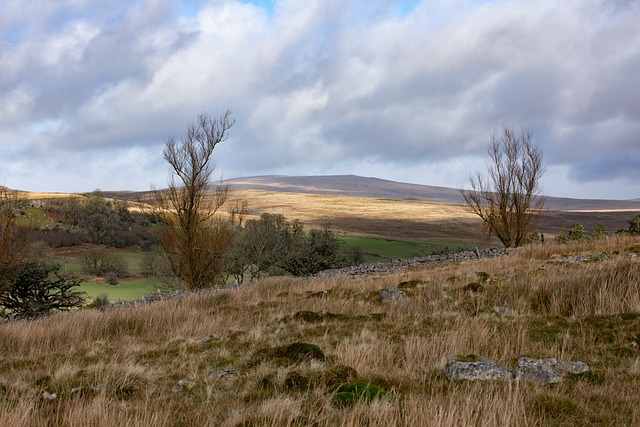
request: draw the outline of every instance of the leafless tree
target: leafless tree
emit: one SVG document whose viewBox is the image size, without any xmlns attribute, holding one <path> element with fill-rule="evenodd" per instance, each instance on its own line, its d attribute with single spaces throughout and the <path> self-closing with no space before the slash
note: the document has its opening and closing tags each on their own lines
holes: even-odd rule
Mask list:
<svg viewBox="0 0 640 427">
<path fill-rule="evenodd" d="M 228 132 L 234 123 L 229 110 L 216 120 L 205 113 L 200 114 L 195 122 L 189 124 L 186 133 L 179 142 L 172 138 L 165 141 L 164 157 L 173 169 L 167 190 L 153 190 L 153 214 L 160 222 L 156 235 L 156 239 L 166 253 L 173 272 L 186 289 L 195 289 L 215 286 L 222 276 L 225 253 L 232 240 L 233 230 L 228 220 L 222 218 L 219 211 L 228 198 L 228 187 L 222 185 L 210 191 L 211 178 L 214 168 L 212 164 L 212 154 L 217 145 L 228 138 Z"/>
<path fill-rule="evenodd" d="M 479 171 L 469 177 L 472 190 L 459 190 L 470 210 L 484 221 L 484 230 L 487 236 L 495 235 L 507 247 L 519 247 L 534 229 L 544 209 L 546 199 L 541 194 L 541 178 L 545 170 L 541 149 L 532 143 L 532 130 L 523 128 L 518 134 L 511 126 L 504 126 L 500 134 L 496 129 L 491 133 L 488 151 L 490 158 L 487 168 L 487 177 Z"/>
</svg>

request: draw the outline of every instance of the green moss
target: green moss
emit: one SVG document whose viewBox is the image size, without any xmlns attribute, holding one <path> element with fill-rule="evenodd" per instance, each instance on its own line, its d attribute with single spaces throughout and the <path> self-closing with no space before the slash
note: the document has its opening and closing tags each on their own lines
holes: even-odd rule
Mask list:
<svg viewBox="0 0 640 427">
<path fill-rule="evenodd" d="M 382 398 L 389 393 L 383 388 L 375 384 L 364 381 L 356 381 L 351 383 L 342 385 L 337 388 L 336 393 L 331 397 L 331 402 L 333 406 L 344 408 L 352 406 L 359 402 L 370 403 L 377 398 Z"/>
<path fill-rule="evenodd" d="M 478 278 L 478 279 L 481 283 L 485 283 L 489 281 L 490 279 L 490 274 L 486 272 L 482 271 L 481 272 L 477 272 L 476 274 Z"/>
<path fill-rule="evenodd" d="M 291 390 L 295 390 L 304 391 L 310 389 L 311 382 L 309 378 L 303 375 L 297 370 L 293 370 L 288 372 L 285 378 L 284 383 L 285 388 Z"/>
<path fill-rule="evenodd" d="M 480 357 L 474 354 L 470 354 L 466 355 L 456 355 L 456 361 L 463 362 L 476 362 L 480 361 Z"/>
<path fill-rule="evenodd" d="M 314 360 L 324 361 L 325 357 L 324 353 L 318 346 L 307 343 L 298 342 L 273 348 L 262 349 L 253 354 L 248 364 L 250 366 L 254 366 L 264 362 L 272 362 L 284 366 Z"/>
</svg>

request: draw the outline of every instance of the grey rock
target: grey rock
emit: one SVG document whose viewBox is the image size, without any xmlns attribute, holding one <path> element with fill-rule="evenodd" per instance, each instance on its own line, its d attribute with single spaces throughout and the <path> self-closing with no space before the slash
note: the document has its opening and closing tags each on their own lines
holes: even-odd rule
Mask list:
<svg viewBox="0 0 640 427">
<path fill-rule="evenodd" d="M 525 357 L 518 358 L 516 370 L 511 371 L 504 368 L 487 358 L 471 355 L 473 356 L 461 357 L 457 356 L 449 360 L 445 366 L 444 373 L 447 379 L 452 380 L 484 381 L 486 380 L 529 381 L 541 384 L 549 384 L 561 382 L 567 374 L 577 374 L 586 372 L 590 370 L 589 366 L 583 362 L 560 361 L 554 358 L 537 359 Z"/>
<path fill-rule="evenodd" d="M 517 368 L 515 372 L 515 379 L 521 381 L 531 381 L 543 384 L 548 384 L 561 382 L 566 374 L 570 373 L 575 374 L 581 373 L 589 371 L 588 365 L 582 362 L 577 362 L 559 361 L 555 358 L 533 359 L 534 358 L 521 357 L 517 363 Z"/>
<path fill-rule="evenodd" d="M 189 379 L 185 378 L 180 380 L 173 386 L 171 391 L 174 393 L 177 393 L 181 391 L 192 382 Z"/>
<path fill-rule="evenodd" d="M 517 315 L 517 312 L 507 307 L 503 306 L 495 306 L 491 309 L 496 313 L 503 316 L 510 316 L 512 317 Z"/>
<path fill-rule="evenodd" d="M 214 380 L 222 378 L 229 378 L 235 376 L 239 374 L 239 369 L 235 368 L 227 368 L 227 369 L 215 371 L 211 373 L 208 377 L 210 380 Z"/>
<path fill-rule="evenodd" d="M 608 259 L 608 256 L 604 253 L 596 253 L 598 254 L 594 254 L 591 258 L 595 261 L 599 261 L 603 260 Z"/>
<path fill-rule="evenodd" d="M 381 291 L 380 299 L 382 303 L 389 302 L 404 302 L 408 300 L 408 297 L 404 291 L 402 291 L 395 287 L 388 287 Z"/>
<path fill-rule="evenodd" d="M 474 381 L 478 380 L 482 381 L 491 380 L 504 380 L 509 381 L 513 379 L 513 373 L 503 368 L 491 360 L 483 357 L 476 357 L 474 361 L 462 361 L 457 356 L 448 361 L 444 371 L 446 378 L 450 380 L 465 380 Z"/>
<path fill-rule="evenodd" d="M 52 401 L 57 399 L 57 394 L 55 393 L 50 393 L 46 391 L 45 390 L 42 394 L 42 398 L 45 400 L 47 400 Z"/>
<path fill-rule="evenodd" d="M 203 344 L 211 340 L 212 338 L 213 337 L 206 335 L 208 336 L 204 336 L 196 340 L 195 342 L 199 344 Z"/>
</svg>

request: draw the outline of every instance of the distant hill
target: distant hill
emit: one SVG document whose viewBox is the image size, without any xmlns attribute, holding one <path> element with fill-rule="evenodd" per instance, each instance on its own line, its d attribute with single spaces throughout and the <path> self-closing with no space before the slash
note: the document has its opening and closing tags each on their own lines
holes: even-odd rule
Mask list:
<svg viewBox="0 0 640 427">
<path fill-rule="evenodd" d="M 245 190 L 261 190 L 279 192 L 286 192 L 386 199 L 410 199 L 453 204 L 462 204 L 463 200 L 458 190 L 453 188 L 396 182 L 377 178 L 348 175 L 314 176 L 274 176 L 260 176 L 231 179 L 227 181 L 232 189 Z M 582 199 L 548 197 L 546 206 L 553 211 L 620 211 L 640 210 L 640 199 L 632 200 L 616 200 Z"/>
</svg>

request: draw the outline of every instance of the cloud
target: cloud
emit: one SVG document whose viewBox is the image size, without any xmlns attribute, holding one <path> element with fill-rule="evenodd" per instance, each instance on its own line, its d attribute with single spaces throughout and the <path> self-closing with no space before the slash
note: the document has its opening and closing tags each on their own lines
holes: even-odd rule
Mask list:
<svg viewBox="0 0 640 427">
<path fill-rule="evenodd" d="M 504 123 L 531 128 L 550 168 L 556 171 L 551 191 L 564 196 L 635 198 L 640 158 L 637 137 L 640 124 L 640 88 L 634 83 L 640 64 L 640 2 L 586 0 L 523 2 L 504 0 L 485 1 L 299 0 L 255 1 L 223 0 L 170 2 L 161 0 L 94 2 L 71 0 L 64 2 L 8 2 L 0 19 L 0 178 L 13 187 L 78 191 L 127 185 L 131 189 L 147 189 L 150 182 L 167 182 L 161 154 L 164 138 L 181 135 L 189 121 L 205 110 L 215 116 L 231 108 L 237 121 L 230 140 L 216 149 L 218 168 L 226 177 L 263 174 L 354 173 L 438 185 L 463 186 L 469 172 L 482 168 L 490 131 Z M 20 174 L 18 166 L 39 164 L 43 175 Z M 69 169 L 86 172 L 83 180 L 67 179 Z M 607 192 L 606 182 L 627 183 Z"/>
</svg>

